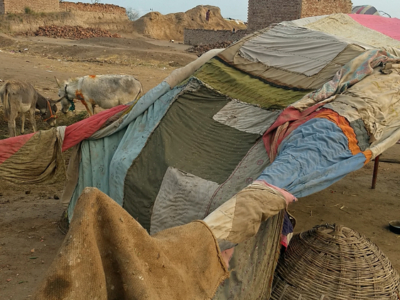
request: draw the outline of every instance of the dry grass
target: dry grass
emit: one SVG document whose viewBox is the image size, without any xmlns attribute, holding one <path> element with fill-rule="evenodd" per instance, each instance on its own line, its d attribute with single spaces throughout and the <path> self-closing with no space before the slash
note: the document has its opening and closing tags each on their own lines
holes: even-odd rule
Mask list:
<svg viewBox="0 0 400 300">
<path fill-rule="evenodd" d="M 61 112 L 57 112 L 57 126 L 67 126 L 73 124 L 86 118 L 88 115 L 86 111 L 82 111 L 76 113 L 71 116 L 65 115 Z M 0 140 L 8 138 L 8 123 L 4 117 L 4 113 L 2 109 L 0 109 Z M 42 121 L 39 115 L 36 115 L 36 123 L 38 130 L 47 130 L 51 128 L 47 123 Z M 26 113 L 25 130 L 24 134 L 28 134 L 33 132 L 32 127 L 30 120 L 29 113 Z M 17 133 L 19 136 L 20 132 L 21 122 L 19 116 L 16 120 L 16 127 Z"/>
</svg>

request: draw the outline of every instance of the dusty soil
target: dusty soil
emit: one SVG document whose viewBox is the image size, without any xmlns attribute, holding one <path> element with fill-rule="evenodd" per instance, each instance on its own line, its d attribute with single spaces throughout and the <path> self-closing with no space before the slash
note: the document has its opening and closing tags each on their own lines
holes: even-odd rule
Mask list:
<svg viewBox="0 0 400 300">
<path fill-rule="evenodd" d="M 160 42 L 132 36 L 121 39 L 96 39 L 77 41 L 19 37 L 11 40 L 4 36 L 0 36 L 0 62 L 2 66 L 0 77 L 3 81 L 11 79 L 25 80 L 32 83 L 45 96 L 57 98 L 57 90 L 54 75 L 60 79 L 91 74 L 132 74 L 142 82 L 146 91 L 158 84 L 176 67 L 183 65 L 196 58 L 196 55 L 185 53 L 183 45 Z M 32 299 L 32 294 L 48 268 L 64 238 L 56 225 L 62 213 L 62 207 L 59 199 L 63 190 L 64 182 L 46 186 L 36 185 L 17 185 L 0 181 L 0 299 Z M 390 259 L 395 267 L 400 271 L 400 256 L 398 252 L 400 244 L 400 236 L 390 232 L 387 225 L 390 220 L 400 219 L 400 164 L 380 163 L 377 187 L 374 191 L 370 189 L 373 166 L 372 162 L 360 170 L 350 174 L 345 178 L 322 192 L 301 199 L 290 208 L 297 219 L 296 232 L 309 229 L 317 224 L 334 223 L 346 225 L 362 233 L 375 242 Z M 383 154 L 383 158 L 400 159 L 400 145 L 396 145 Z M 59 124 L 66 124 L 74 122 L 85 116 L 82 114 L 70 119 L 63 117 L 59 118 Z M 5 122 L 0 122 L 0 139 L 7 137 L 7 128 Z M 26 132 L 30 131 L 30 123 L 26 121 Z M 39 124 L 39 128 L 46 128 L 47 124 Z M 67 164 L 69 152 L 64 156 Z M 77 105 L 78 110 L 83 110 L 83 106 Z"/>
</svg>

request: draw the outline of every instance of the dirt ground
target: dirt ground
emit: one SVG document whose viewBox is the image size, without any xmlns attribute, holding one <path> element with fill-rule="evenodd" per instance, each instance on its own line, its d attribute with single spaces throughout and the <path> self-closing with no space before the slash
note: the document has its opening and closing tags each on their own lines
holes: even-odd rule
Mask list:
<svg viewBox="0 0 400 300">
<path fill-rule="evenodd" d="M 2 67 L 1 80 L 17 79 L 29 81 L 45 96 L 57 98 L 57 87 L 53 76 L 63 80 L 72 77 L 90 74 L 130 74 L 136 76 L 142 83 L 146 91 L 158 84 L 175 68 L 186 64 L 197 57 L 184 52 L 185 46 L 131 36 L 121 39 L 97 39 L 77 41 L 60 40 L 41 38 L 26 38 L 18 37 L 12 40 L 0 35 L 0 63 Z M 33 291 L 45 274 L 64 238 L 56 225 L 62 213 L 62 207 L 59 199 L 63 191 L 64 182 L 48 186 L 36 185 L 17 185 L 0 181 L 0 299 L 32 299 Z M 335 223 L 350 227 L 360 232 L 376 243 L 392 262 L 395 267 L 400 271 L 400 256 L 398 252 L 400 244 L 400 236 L 390 232 L 387 225 L 390 220 L 400 219 L 400 164 L 381 162 L 376 190 L 370 190 L 373 166 L 372 162 L 321 192 L 301 199 L 290 208 L 297 219 L 296 232 L 307 230 L 318 224 Z M 383 154 L 382 158 L 400 159 L 400 143 Z M 7 128 L 5 123 L 0 121 L 0 139 L 7 137 Z M 79 119 L 82 115 L 73 119 L 59 118 L 59 124 L 68 124 Z M 26 121 L 26 132 L 30 131 L 30 123 Z M 39 124 L 39 128 L 46 128 L 46 124 Z M 83 110 L 83 106 L 77 105 L 78 110 Z M 68 162 L 68 152 L 65 157 Z"/>
</svg>

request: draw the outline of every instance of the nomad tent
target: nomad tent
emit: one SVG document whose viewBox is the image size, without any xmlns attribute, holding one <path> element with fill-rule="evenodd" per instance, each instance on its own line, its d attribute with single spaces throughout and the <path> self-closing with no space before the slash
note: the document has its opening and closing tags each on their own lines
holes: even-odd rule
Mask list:
<svg viewBox="0 0 400 300">
<path fill-rule="evenodd" d="M 378 11 L 374 6 L 368 5 L 363 5 L 359 6 L 354 6 L 352 9 L 352 14 L 359 14 L 376 15 L 380 15 Z"/>
<path fill-rule="evenodd" d="M 115 107 L 73 125 L 0 141 L 0 176 L 15 182 L 46 182 L 57 179 L 64 170 L 60 152 L 72 147 L 74 151 L 67 172 L 67 180 L 63 198 L 70 221 L 78 199 L 86 187 L 96 187 L 121 206 L 151 234 L 160 234 L 166 229 L 204 219 L 227 201 L 256 181 L 263 184 L 285 189 L 296 197 L 303 197 L 322 190 L 368 162 L 400 140 L 400 95 L 398 91 L 400 83 L 400 20 L 368 15 L 349 15 L 338 14 L 279 23 L 247 36 L 224 50 L 212 50 L 182 69 L 178 69 L 134 104 Z M 230 276 L 216 291 L 214 299 L 268 299 L 271 292 L 273 275 L 281 244 L 287 245 L 292 229 L 288 215 L 284 209 L 261 224 L 257 235 L 239 243 L 216 236 L 221 251 L 236 246 L 230 265 L 232 269 Z"/>
</svg>

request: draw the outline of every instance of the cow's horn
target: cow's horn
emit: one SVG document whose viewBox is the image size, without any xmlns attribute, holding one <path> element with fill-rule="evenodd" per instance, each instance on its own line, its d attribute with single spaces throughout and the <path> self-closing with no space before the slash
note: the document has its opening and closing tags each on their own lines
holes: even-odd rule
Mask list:
<svg viewBox="0 0 400 300">
<path fill-rule="evenodd" d="M 55 75 L 54 77 L 59 88 L 61 88 L 61 85 L 59 81 Z"/>
</svg>

